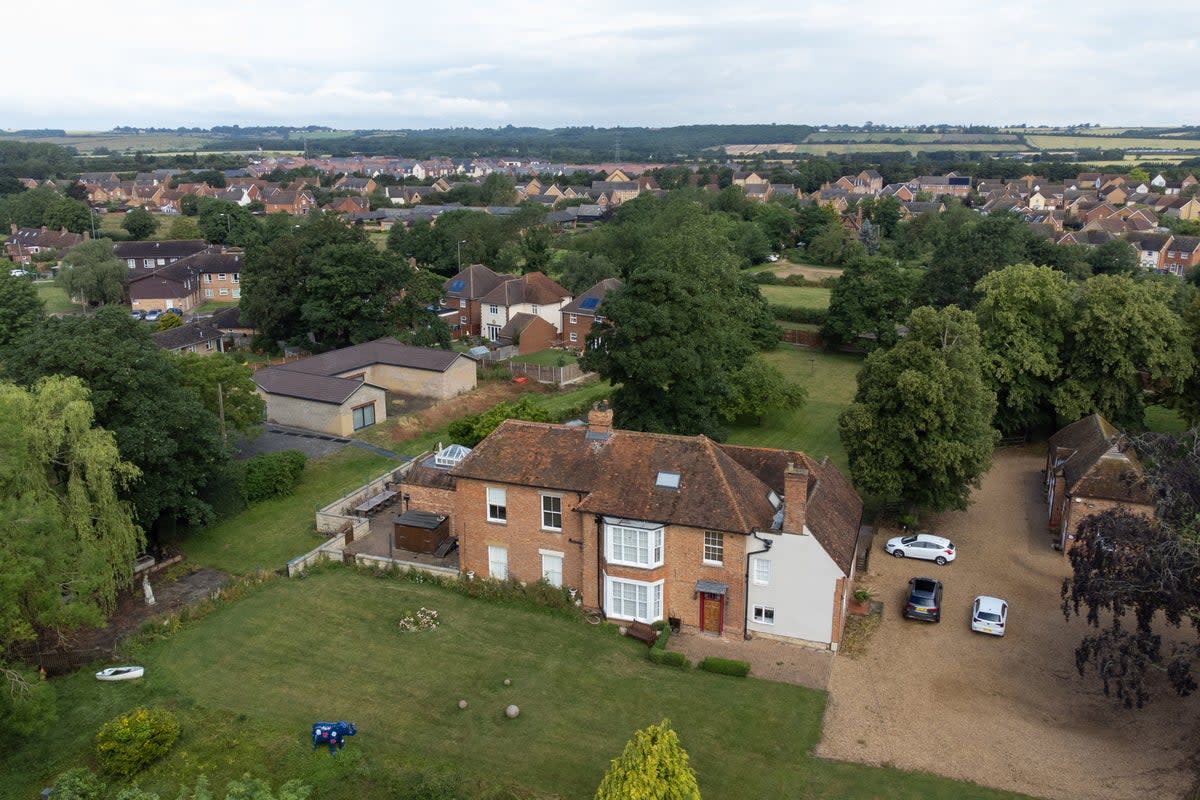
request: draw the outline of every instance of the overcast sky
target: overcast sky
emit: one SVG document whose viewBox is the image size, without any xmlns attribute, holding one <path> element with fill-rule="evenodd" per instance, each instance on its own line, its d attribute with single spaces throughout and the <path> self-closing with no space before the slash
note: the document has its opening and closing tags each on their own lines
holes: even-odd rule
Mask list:
<svg viewBox="0 0 1200 800">
<path fill-rule="evenodd" d="M 71 2 L 24 0 L 7 14 L 0 128 L 108 129 L 115 125 L 207 127 L 218 124 L 314 124 L 353 128 L 418 128 L 452 126 L 673 125 L 703 123 L 925 123 L 1165 125 L 1200 123 L 1200 11 L 1195 0 L 1159 0 L 1153 4 L 1090 0 L 1015 0 L 808 2 L 804 0 L 706 2 L 535 2 L 531 0 L 326 2 L 257 0 Z"/>
</svg>

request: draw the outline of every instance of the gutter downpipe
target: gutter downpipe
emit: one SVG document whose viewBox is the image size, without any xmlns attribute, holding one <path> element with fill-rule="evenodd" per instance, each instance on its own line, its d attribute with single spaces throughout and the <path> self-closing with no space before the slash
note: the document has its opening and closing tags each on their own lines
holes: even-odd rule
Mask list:
<svg viewBox="0 0 1200 800">
<path fill-rule="evenodd" d="M 752 530 L 750 535 L 764 545 L 763 549 L 747 552 L 746 556 L 746 560 L 744 592 L 744 603 L 745 601 L 743 632 L 744 640 L 749 640 L 752 638 L 749 631 L 750 613 L 751 606 L 749 600 L 749 588 L 750 560 L 751 556 L 768 552 L 771 548 L 774 542 L 768 539 L 764 539 L 759 535 L 757 531 Z"/>
</svg>

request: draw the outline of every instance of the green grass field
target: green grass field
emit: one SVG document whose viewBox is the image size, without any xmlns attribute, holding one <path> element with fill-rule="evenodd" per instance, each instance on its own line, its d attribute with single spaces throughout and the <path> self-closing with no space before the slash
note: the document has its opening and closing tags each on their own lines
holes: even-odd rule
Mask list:
<svg viewBox="0 0 1200 800">
<path fill-rule="evenodd" d="M 314 511 L 399 463 L 357 447 L 349 446 L 333 454 L 309 461 L 295 493 L 290 496 L 261 502 L 228 519 L 201 531 L 188 533 L 180 543 L 190 563 L 240 574 L 262 569 L 274 570 L 283 567 L 289 560 L 310 550 L 325 540 L 316 533 Z"/>
<path fill-rule="evenodd" d="M 830 290 L 826 288 L 807 286 L 759 285 L 760 291 L 770 304 L 779 305 L 795 308 L 805 308 L 820 309 L 827 308 L 829 304 Z"/>
<path fill-rule="evenodd" d="M 833 463 L 848 474 L 848 460 L 839 438 L 837 418 L 852 401 L 857 387 L 856 378 L 864 357 L 847 354 L 836 354 L 781 345 L 778 350 L 764 355 L 768 362 L 780 369 L 785 376 L 805 387 L 808 393 L 806 405 L 795 411 L 777 411 L 767 414 L 761 424 L 747 424 L 736 426 L 730 432 L 729 441 L 738 444 L 799 450 L 818 460 L 828 455 Z"/>
<path fill-rule="evenodd" d="M 1200 150 L 1200 141 L 1174 138 L 1124 137 L 1067 135 L 1032 135 L 1025 136 L 1031 147 L 1047 150 L 1068 149 L 1089 149 L 1093 148 L 1106 149 L 1129 149 L 1134 148 Z"/>
<path fill-rule="evenodd" d="M 446 588 L 368 577 L 337 566 L 300 579 L 278 578 L 131 655 L 148 670 L 141 682 L 100 684 L 84 671 L 57 681 L 60 720 L 46 736 L 10 740 L 0 778 L 0 797 L 33 797 L 62 770 L 86 763 L 98 724 L 138 704 L 172 706 L 181 717 L 182 734 L 169 754 L 138 777 L 140 787 L 169 798 L 204 773 L 216 788 L 247 771 L 276 785 L 292 777 L 307 783 L 321 800 L 434 795 L 394 794 L 418 766 L 454 774 L 467 797 L 590 798 L 608 765 L 635 730 L 668 717 L 678 732 L 705 798 L 725 798 L 1011 798 L 1016 796 L 938 777 L 815 759 L 811 752 L 819 737 L 826 695 L 797 686 L 654 666 L 645 658 L 645 647 L 604 627 L 530 608 L 473 600 Z M 353 720 L 359 729 L 338 758 L 312 749 L 308 734 L 312 721 Z M 402 613 L 424 607 L 438 611 L 441 625 L 434 631 L 402 634 L 395 625 Z M 515 721 L 502 715 L 510 702 L 522 709 Z"/>
<path fill-rule="evenodd" d="M 558 366 L 578 363 L 578 358 L 571 353 L 563 350 L 549 349 L 511 358 L 512 362 L 535 364 L 545 366 Z M 563 364 L 559 365 L 561 360 Z"/>
<path fill-rule="evenodd" d="M 35 289 L 45 305 L 45 310 L 48 315 L 77 313 L 81 311 L 81 305 L 71 302 L 66 291 L 50 280 L 35 281 Z"/>
<path fill-rule="evenodd" d="M 749 156 L 773 152 L 823 156 L 828 153 L 847 154 L 890 152 L 908 152 L 915 155 L 924 151 L 958 151 L 1017 152 L 1027 149 L 1024 145 L 1013 143 L 948 143 L 942 142 L 922 144 L 902 144 L 865 142 L 848 144 L 818 143 L 745 145 L 735 144 L 725 145 L 724 150 L 732 156 Z"/>
</svg>

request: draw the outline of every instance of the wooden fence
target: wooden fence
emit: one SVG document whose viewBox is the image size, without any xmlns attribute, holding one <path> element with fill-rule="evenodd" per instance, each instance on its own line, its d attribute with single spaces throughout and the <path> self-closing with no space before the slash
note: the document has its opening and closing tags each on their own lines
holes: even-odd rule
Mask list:
<svg viewBox="0 0 1200 800">
<path fill-rule="evenodd" d="M 526 363 L 520 363 L 509 361 L 507 365 L 510 373 L 513 377 L 523 376 L 540 383 L 565 385 L 582 379 L 586 373 L 576 364 L 568 364 L 561 367 Z"/>
<path fill-rule="evenodd" d="M 816 331 L 785 329 L 783 332 L 783 342 L 813 349 L 819 349 L 825 346 L 821 337 Z"/>
</svg>

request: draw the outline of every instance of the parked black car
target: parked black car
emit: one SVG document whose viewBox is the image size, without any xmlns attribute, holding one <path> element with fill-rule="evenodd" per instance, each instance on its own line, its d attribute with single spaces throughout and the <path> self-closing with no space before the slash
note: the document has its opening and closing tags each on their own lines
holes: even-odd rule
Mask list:
<svg viewBox="0 0 1200 800">
<path fill-rule="evenodd" d="M 903 612 L 903 616 L 910 619 L 922 620 L 936 623 L 940 621 L 940 611 L 943 589 L 942 585 L 938 580 L 925 577 L 915 577 L 909 580 L 909 592 L 906 604 Z"/>
</svg>

